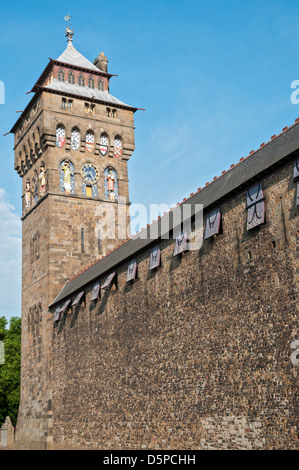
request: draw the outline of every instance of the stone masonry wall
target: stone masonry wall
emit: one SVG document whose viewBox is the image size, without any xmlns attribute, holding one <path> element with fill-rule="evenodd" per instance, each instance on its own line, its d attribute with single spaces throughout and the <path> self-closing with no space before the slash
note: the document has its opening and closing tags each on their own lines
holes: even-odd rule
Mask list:
<svg viewBox="0 0 299 470">
<path fill-rule="evenodd" d="M 205 241 L 201 249 L 173 257 L 174 240 L 164 240 L 161 244 L 161 267 L 153 271 L 148 271 L 150 250 L 137 254 L 138 278 L 131 284 L 126 283 L 127 263 L 117 269 L 118 287 L 102 294 L 95 307 L 90 304 L 92 285 L 86 289 L 86 304 L 65 316 L 52 331 L 52 356 L 53 439 L 55 448 L 71 447 L 113 449 L 297 449 L 295 400 L 297 373 L 296 367 L 290 359 L 292 341 L 298 338 L 297 310 L 298 268 L 297 249 L 299 229 L 291 162 L 272 174 L 262 179 L 265 198 L 266 224 L 250 231 L 246 229 L 246 192 L 230 198 L 221 205 L 224 234 Z"/>
</svg>

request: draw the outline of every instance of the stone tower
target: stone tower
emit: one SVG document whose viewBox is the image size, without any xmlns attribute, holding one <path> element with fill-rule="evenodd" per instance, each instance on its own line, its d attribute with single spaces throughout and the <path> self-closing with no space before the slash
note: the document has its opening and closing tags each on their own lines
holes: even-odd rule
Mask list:
<svg viewBox="0 0 299 470">
<path fill-rule="evenodd" d="M 128 236 L 127 227 L 129 223 L 129 200 L 127 163 L 134 149 L 134 113 L 137 109 L 125 104 L 109 93 L 109 81 L 112 75 L 108 73 L 107 59 L 102 52 L 93 64 L 77 51 L 73 45 L 73 31 L 66 29 L 67 47 L 57 60 L 51 59 L 32 89 L 33 97 L 11 130 L 15 138 L 15 168 L 22 179 L 23 212 L 22 217 L 22 344 L 21 399 L 16 434 L 17 445 L 22 448 L 51 448 L 52 443 L 51 380 L 53 372 L 51 357 L 52 327 L 53 319 L 48 310 L 48 306 L 69 279 L 96 260 Z"/>
</svg>

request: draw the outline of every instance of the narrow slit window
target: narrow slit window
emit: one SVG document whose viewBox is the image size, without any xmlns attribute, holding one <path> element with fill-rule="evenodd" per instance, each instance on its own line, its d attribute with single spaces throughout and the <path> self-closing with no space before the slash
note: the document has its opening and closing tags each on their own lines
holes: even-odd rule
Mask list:
<svg viewBox="0 0 299 470">
<path fill-rule="evenodd" d="M 98 251 L 100 255 L 101 253 L 101 234 L 100 230 L 98 230 L 97 237 Z"/>
<path fill-rule="evenodd" d="M 81 253 L 84 253 L 85 252 L 84 243 L 85 239 L 84 241 L 84 228 L 81 228 Z"/>
</svg>

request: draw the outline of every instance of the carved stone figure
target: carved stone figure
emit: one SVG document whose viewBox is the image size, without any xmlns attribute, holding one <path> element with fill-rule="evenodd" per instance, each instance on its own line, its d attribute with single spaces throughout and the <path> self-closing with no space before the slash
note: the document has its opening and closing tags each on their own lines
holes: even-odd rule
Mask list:
<svg viewBox="0 0 299 470">
<path fill-rule="evenodd" d="M 61 167 L 62 171 L 64 172 L 64 176 L 63 187 L 65 191 L 65 193 L 71 193 L 72 190 L 71 177 L 74 176 L 70 166 L 70 162 L 69 160 L 65 160 Z"/>
<path fill-rule="evenodd" d="M 26 211 L 30 209 L 31 201 L 31 189 L 30 182 L 28 179 L 26 183 L 25 198 L 25 209 Z"/>
<path fill-rule="evenodd" d="M 40 196 L 44 196 L 46 189 L 46 180 L 45 171 L 45 167 L 46 166 L 42 165 L 40 171 L 39 177 L 40 183 Z"/>
</svg>

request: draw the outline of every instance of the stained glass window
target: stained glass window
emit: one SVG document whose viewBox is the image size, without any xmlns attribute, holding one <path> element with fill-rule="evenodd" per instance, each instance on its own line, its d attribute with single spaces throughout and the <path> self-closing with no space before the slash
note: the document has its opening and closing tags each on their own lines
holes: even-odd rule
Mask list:
<svg viewBox="0 0 299 470">
<path fill-rule="evenodd" d="M 58 148 L 62 148 L 64 146 L 65 142 L 65 130 L 63 126 L 62 125 L 58 125 L 56 129 L 56 142 L 55 140 L 56 145 Z"/>
<path fill-rule="evenodd" d="M 103 156 L 107 155 L 109 142 L 107 134 L 103 133 L 100 137 L 100 152 Z"/>
<path fill-rule="evenodd" d="M 71 148 L 72 150 L 76 150 L 79 148 L 80 144 L 80 133 L 78 128 L 73 128 L 71 132 Z"/>
<path fill-rule="evenodd" d="M 94 147 L 94 133 L 91 131 L 87 131 L 86 136 L 86 142 L 85 146 L 87 151 L 91 153 L 93 151 Z"/>
<path fill-rule="evenodd" d="M 116 136 L 114 140 L 114 157 L 116 158 L 120 158 L 122 155 L 122 140 L 120 136 Z"/>
</svg>

